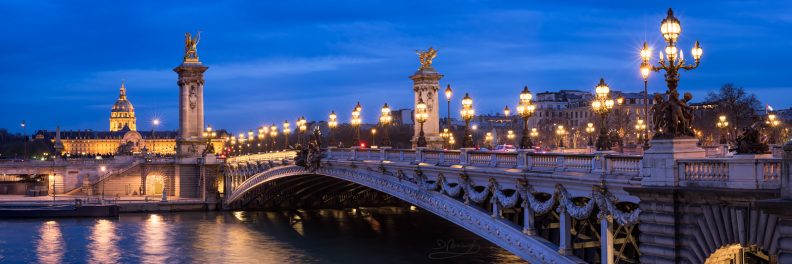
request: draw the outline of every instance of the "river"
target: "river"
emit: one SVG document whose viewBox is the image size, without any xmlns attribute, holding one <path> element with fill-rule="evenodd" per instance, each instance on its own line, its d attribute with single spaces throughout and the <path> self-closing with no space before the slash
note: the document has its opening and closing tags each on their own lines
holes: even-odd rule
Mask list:
<svg viewBox="0 0 792 264">
<path fill-rule="evenodd" d="M 75 218 L 53 219 L 0 219 L 0 263 L 345 263 L 509 263 L 522 262 L 518 257 L 443 219 L 425 211 L 396 207 L 373 208 L 305 210 L 287 212 L 248 211 L 230 212 L 197 212 L 126 214 L 114 219 Z"/>
</svg>

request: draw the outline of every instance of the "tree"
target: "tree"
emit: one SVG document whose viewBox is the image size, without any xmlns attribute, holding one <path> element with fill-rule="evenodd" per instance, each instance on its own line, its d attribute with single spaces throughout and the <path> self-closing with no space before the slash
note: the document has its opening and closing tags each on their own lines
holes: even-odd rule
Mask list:
<svg viewBox="0 0 792 264">
<path fill-rule="evenodd" d="M 732 123 L 735 129 L 748 127 L 757 120 L 757 116 L 756 109 L 760 108 L 760 103 L 754 94 L 748 94 L 743 87 L 738 87 L 731 83 L 727 83 L 722 85 L 718 92 L 711 92 L 707 95 L 706 100 L 717 105 L 717 108 L 720 114 L 726 115 L 730 123 Z"/>
</svg>

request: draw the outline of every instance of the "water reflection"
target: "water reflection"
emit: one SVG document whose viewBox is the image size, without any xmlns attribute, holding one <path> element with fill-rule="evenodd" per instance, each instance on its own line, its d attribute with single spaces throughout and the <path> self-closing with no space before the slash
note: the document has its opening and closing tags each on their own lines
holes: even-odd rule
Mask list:
<svg viewBox="0 0 792 264">
<path fill-rule="evenodd" d="M 195 212 L 152 214 L 124 214 L 118 219 L 59 219 L 55 221 L 27 220 L 0 220 L 0 262 L 5 263 L 263 263 L 365 263 L 377 262 L 398 263 L 420 263 L 443 262 L 430 258 L 438 255 L 438 243 L 443 242 L 449 245 L 477 245 L 476 250 L 460 255 L 449 255 L 445 262 L 492 263 L 512 263 L 519 260 L 515 256 L 468 232 L 429 213 L 402 208 L 358 208 L 341 210 L 310 210 L 263 212 Z"/>
<path fill-rule="evenodd" d="M 179 254 L 175 252 L 171 252 L 168 244 L 169 226 L 163 222 L 163 217 L 157 214 L 151 214 L 144 222 L 141 228 L 142 230 L 140 237 L 140 241 L 142 244 L 142 263 L 165 263 L 168 257 L 168 254 Z"/>
<path fill-rule="evenodd" d="M 60 263 L 65 252 L 64 242 L 59 224 L 55 221 L 46 221 L 39 227 L 39 238 L 36 247 L 36 251 L 38 258 L 38 262 L 43 263 Z"/>
<path fill-rule="evenodd" d="M 118 243 L 118 239 L 116 227 L 116 223 L 110 220 L 104 219 L 96 220 L 91 230 L 91 234 L 89 238 L 91 241 L 88 247 L 90 258 L 90 262 L 95 263 L 117 263 L 119 260 L 120 254 L 117 243 Z"/>
</svg>

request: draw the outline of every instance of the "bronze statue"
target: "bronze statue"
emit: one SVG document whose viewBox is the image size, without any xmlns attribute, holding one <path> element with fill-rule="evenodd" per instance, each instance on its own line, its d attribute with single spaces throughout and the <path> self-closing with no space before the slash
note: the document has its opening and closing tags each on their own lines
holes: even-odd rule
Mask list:
<svg viewBox="0 0 792 264">
<path fill-rule="evenodd" d="M 757 127 L 758 126 L 756 123 L 750 127 L 743 128 L 740 134 L 736 139 L 735 148 L 730 150 L 736 151 L 737 154 L 763 154 L 769 152 L 769 148 L 766 137 L 762 136 Z"/>
<path fill-rule="evenodd" d="M 431 47 L 428 50 L 424 51 L 417 50 L 416 52 L 418 55 L 421 65 L 420 69 L 432 69 L 431 65 L 433 61 L 437 54 L 437 50 L 436 50 Z"/>
<path fill-rule="evenodd" d="M 686 92 L 682 100 L 679 99 L 679 93 L 675 90 L 671 90 L 667 92 L 668 98 L 666 101 L 661 94 L 655 94 L 655 104 L 652 108 L 653 115 L 654 129 L 656 132 L 654 137 L 663 139 L 679 137 L 694 137 L 695 134 L 692 128 L 693 114 L 693 109 L 687 104 L 692 98 L 692 94 Z"/>
<path fill-rule="evenodd" d="M 190 33 L 189 32 L 185 33 L 185 49 L 184 60 L 187 61 L 198 61 L 197 48 L 197 46 L 200 40 L 200 30 L 195 37 L 196 38 L 192 38 Z"/>
<path fill-rule="evenodd" d="M 293 147 L 293 150 L 297 151 L 297 155 L 294 160 L 296 165 L 300 166 L 311 172 L 315 172 L 316 170 L 320 168 L 322 155 L 321 150 L 321 133 L 318 126 L 315 126 L 310 140 L 308 144 L 304 147 L 298 144 Z"/>
</svg>

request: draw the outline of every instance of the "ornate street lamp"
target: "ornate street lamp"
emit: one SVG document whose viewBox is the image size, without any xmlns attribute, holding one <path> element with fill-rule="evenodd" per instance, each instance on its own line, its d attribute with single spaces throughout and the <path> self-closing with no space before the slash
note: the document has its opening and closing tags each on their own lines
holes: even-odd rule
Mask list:
<svg viewBox="0 0 792 264">
<path fill-rule="evenodd" d="M 645 131 L 646 127 L 646 125 L 643 119 L 638 119 L 636 122 L 635 128 L 637 132 L 636 132 L 638 139 L 638 143 L 641 143 L 642 140 L 644 144 L 646 142 L 646 138 L 641 135 L 644 134 L 640 131 Z"/>
<path fill-rule="evenodd" d="M 288 144 L 288 139 L 290 132 L 290 125 L 288 121 L 289 120 L 285 120 L 283 124 L 284 145 L 284 149 L 288 149 L 289 145 Z"/>
<path fill-rule="evenodd" d="M 530 137 L 533 138 L 534 142 L 539 136 L 539 133 L 537 128 L 532 128 L 530 133 Z"/>
<path fill-rule="evenodd" d="M 447 100 L 447 114 L 446 125 L 449 130 L 451 126 L 450 115 L 450 106 L 452 95 L 452 90 L 450 86 L 450 84 L 448 84 L 446 89 L 445 90 L 445 96 Z"/>
<path fill-rule="evenodd" d="M 239 147 L 238 148 L 238 154 L 243 154 L 245 145 L 246 138 L 244 133 L 239 133 L 238 138 Z"/>
<path fill-rule="evenodd" d="M 512 131 L 511 129 L 507 131 L 507 144 L 512 142 L 515 137 L 516 137 L 513 130 Z"/>
<path fill-rule="evenodd" d="M 559 139 L 559 146 L 558 144 L 559 149 L 564 147 L 564 139 L 567 132 L 563 125 L 559 125 L 556 130 L 556 134 L 558 135 Z"/>
<path fill-rule="evenodd" d="M 382 143 L 383 147 L 388 147 L 392 144 L 391 143 L 389 136 L 389 125 L 391 124 L 392 120 L 392 116 L 390 107 L 385 103 L 381 110 L 380 121 L 380 125 L 382 129 L 382 134 L 383 138 Z"/>
<path fill-rule="evenodd" d="M 303 115 L 302 117 L 301 117 L 297 120 L 296 127 L 298 128 L 299 132 L 298 139 L 298 143 L 302 145 L 303 143 L 304 145 L 304 135 L 307 130 L 307 121 Z"/>
<path fill-rule="evenodd" d="M 592 103 L 592 111 L 600 116 L 600 132 L 597 140 L 596 145 L 598 151 L 607 151 L 611 149 L 611 143 L 607 134 L 608 129 L 607 124 L 607 120 L 608 114 L 612 111 L 614 104 L 614 100 L 610 98 L 610 89 L 602 77 L 595 89 L 595 97 Z"/>
<path fill-rule="evenodd" d="M 337 121 L 337 115 L 333 112 L 335 111 L 331 111 L 330 115 L 329 113 L 328 125 L 330 136 L 331 138 L 329 144 L 328 142 L 329 147 L 334 147 L 335 145 L 335 135 L 334 131 L 338 124 Z"/>
<path fill-rule="evenodd" d="M 493 136 L 491 132 L 487 132 L 485 135 L 485 143 L 487 144 L 488 148 L 492 149 L 492 146 Z"/>
<path fill-rule="evenodd" d="M 685 93 L 683 101 L 679 99 L 679 93 L 677 90 L 679 79 L 679 70 L 692 70 L 699 66 L 703 50 L 697 40 L 691 50 L 691 54 L 695 61 L 694 64 L 686 64 L 683 53 L 677 49 L 677 41 L 681 33 L 681 25 L 679 20 L 673 15 L 673 11 L 669 8 L 667 13 L 667 17 L 661 21 L 660 29 L 663 37 L 666 43 L 665 54 L 659 51 L 659 61 L 657 66 L 649 64 L 650 55 L 647 46 L 642 51 L 642 71 L 649 69 L 654 72 L 665 71 L 665 80 L 667 84 L 668 90 L 666 94 L 668 98 L 667 100 L 658 95 L 655 96 L 658 103 L 666 104 L 675 109 L 687 107 L 685 103 L 693 98 L 690 93 Z M 655 137 L 661 136 L 665 138 L 672 138 L 681 136 L 692 137 L 695 135 L 692 129 L 692 117 L 680 114 L 667 114 L 662 111 L 655 112 L 654 125 Z M 648 77 L 648 72 L 644 75 Z M 673 111 L 672 112 L 677 113 L 680 111 Z"/>
<path fill-rule="evenodd" d="M 362 123 L 361 116 L 362 107 L 359 102 L 358 102 L 354 108 L 353 107 L 352 115 L 351 124 L 353 128 L 355 131 L 353 142 L 357 147 L 361 146 L 360 131 L 360 127 Z"/>
<path fill-rule="evenodd" d="M 267 133 L 268 128 L 263 126 L 260 126 L 258 130 L 257 139 L 259 150 L 259 152 L 264 152 L 265 150 L 266 143 L 265 142 L 265 137 Z"/>
<path fill-rule="evenodd" d="M 766 123 L 770 128 L 770 138 L 769 142 L 772 144 L 776 144 L 777 142 L 777 138 L 776 131 L 779 126 L 780 126 L 781 122 L 782 121 L 778 120 L 776 115 L 772 113 L 768 114 L 768 120 L 767 118 Z"/>
<path fill-rule="evenodd" d="M 530 138 L 528 125 L 529 119 L 534 113 L 537 107 L 531 102 L 533 96 L 532 95 L 526 85 L 523 90 L 520 94 L 520 98 L 519 103 L 517 109 L 518 114 L 523 118 L 523 128 L 520 146 L 521 149 L 528 149 L 533 148 L 533 143 Z"/>
<path fill-rule="evenodd" d="M 652 52 L 647 43 L 644 41 L 640 54 L 642 61 L 640 68 L 641 77 L 644 81 L 644 105 L 643 120 L 649 120 L 648 116 L 649 112 L 648 105 L 649 105 L 648 92 L 648 77 L 652 70 L 652 68 L 649 62 Z M 649 135 L 648 126 L 644 126 L 643 133 L 644 149 L 649 147 L 649 143 L 648 139 Z"/>
<path fill-rule="evenodd" d="M 590 122 L 588 122 L 586 127 L 585 130 L 588 135 L 588 141 L 587 145 L 590 147 L 594 146 L 592 134 L 595 132 L 594 124 Z"/>
<path fill-rule="evenodd" d="M 717 128 L 721 129 L 720 142 L 720 144 L 727 144 L 728 142 L 727 138 L 726 137 L 728 129 L 729 123 L 726 116 L 724 115 L 720 115 L 716 125 Z"/>
<path fill-rule="evenodd" d="M 212 140 L 217 137 L 216 136 L 216 132 L 212 129 L 211 125 L 208 125 L 204 132 L 202 134 L 203 136 L 206 140 L 206 152 L 214 154 L 215 153 L 214 148 L 212 145 Z M 152 149 L 154 151 L 155 149 L 156 148 Z"/>
<path fill-rule="evenodd" d="M 440 132 L 441 139 L 442 137 L 444 140 L 444 145 L 447 145 L 452 135 L 452 134 L 447 126 L 445 129 L 444 127 L 442 132 Z M 450 148 L 450 146 L 446 146 L 449 148 Z"/>
<path fill-rule="evenodd" d="M 461 115 L 465 122 L 465 130 L 463 144 L 463 148 L 472 148 L 474 145 L 470 128 L 470 121 L 474 117 L 475 113 L 473 106 L 473 101 L 471 97 L 466 93 L 462 100 L 462 106 Z"/>
<path fill-rule="evenodd" d="M 426 147 L 427 144 L 424 132 L 424 122 L 426 122 L 428 118 L 428 111 L 426 103 L 420 98 L 415 110 L 415 119 L 420 125 L 419 137 L 416 143 L 417 147 Z"/>
<path fill-rule="evenodd" d="M 270 127 L 270 137 L 272 141 L 271 150 L 274 151 L 276 150 L 276 141 L 278 133 L 278 129 L 276 125 L 273 123 Z"/>
<path fill-rule="evenodd" d="M 376 137 L 377 129 L 373 127 L 370 129 L 372 141 L 371 144 L 371 146 L 376 146 Z"/>
</svg>

